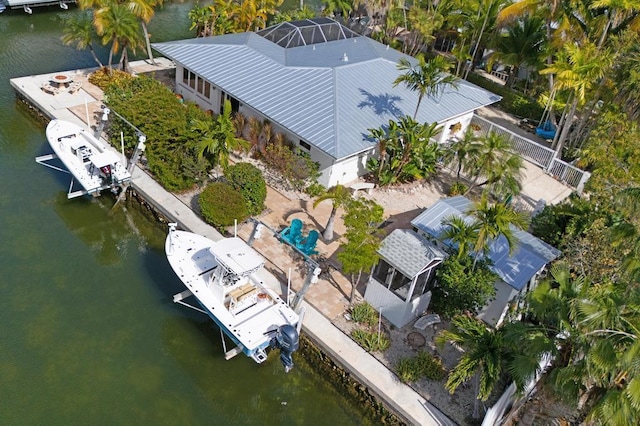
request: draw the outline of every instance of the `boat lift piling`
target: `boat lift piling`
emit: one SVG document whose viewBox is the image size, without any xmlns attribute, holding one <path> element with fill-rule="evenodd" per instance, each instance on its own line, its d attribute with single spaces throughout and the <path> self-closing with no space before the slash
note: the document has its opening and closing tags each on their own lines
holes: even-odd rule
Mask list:
<svg viewBox="0 0 640 426">
<path fill-rule="evenodd" d="M 307 266 L 307 274 L 303 286 L 295 295 L 290 305 L 295 312 L 301 314 L 302 302 L 306 293 L 311 285 L 318 282 L 321 269 L 318 263 L 300 250 L 296 246 L 281 238 L 280 233 L 270 227 L 259 220 L 251 218 L 250 220 L 254 223 L 254 228 L 248 240 L 247 245 L 252 246 L 254 240 L 260 237 L 262 229 L 266 228 L 280 241 L 290 246 L 303 257 Z M 289 284 L 288 285 L 286 298 L 288 305 L 290 299 L 289 295 L 290 291 Z M 288 278 L 288 283 L 290 283 L 290 278 Z"/>
</svg>

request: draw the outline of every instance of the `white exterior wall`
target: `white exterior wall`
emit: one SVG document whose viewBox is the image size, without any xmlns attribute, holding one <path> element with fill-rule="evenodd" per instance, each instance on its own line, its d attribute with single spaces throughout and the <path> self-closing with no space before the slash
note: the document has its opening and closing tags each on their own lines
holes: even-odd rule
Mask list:
<svg viewBox="0 0 640 426">
<path fill-rule="evenodd" d="M 368 159 L 373 154 L 374 150 L 372 150 L 365 152 L 337 161 L 327 165 L 327 169 L 322 168 L 324 181 L 320 183 L 328 187 L 338 184 L 344 184 L 355 180 L 359 177 L 367 173 L 366 164 Z"/>
<path fill-rule="evenodd" d="M 470 113 L 448 120 L 442 124 L 442 130 L 439 136 L 438 144 L 444 144 L 450 139 L 456 137 L 462 137 L 466 131 L 470 124 L 474 114 L 473 110 Z M 450 127 L 457 123 L 461 123 L 461 127 L 459 131 L 454 133 L 451 132 Z"/>
<path fill-rule="evenodd" d="M 375 148 L 341 160 L 337 160 L 320 150 L 314 147 L 312 143 L 305 141 L 311 146 L 309 150 L 300 145 L 300 137 L 277 123 L 270 121 L 275 132 L 281 133 L 302 151 L 309 153 L 312 160 L 320 164 L 318 182 L 324 186 L 329 187 L 339 184 L 343 184 L 353 181 L 367 173 L 366 164 L 368 159 L 375 154 Z M 198 81 L 200 77 L 190 72 L 190 78 L 196 76 L 195 84 L 190 81 L 184 82 L 184 69 L 180 64 L 176 64 L 175 92 L 181 95 L 185 101 L 190 101 L 195 103 L 205 110 L 211 110 L 217 114 L 221 109 L 221 99 L 222 91 L 212 84 L 210 86 L 210 93 L 208 97 L 198 91 L 199 87 Z M 461 136 L 466 130 L 470 123 L 473 116 L 473 111 L 462 116 L 449 120 L 443 124 L 443 128 L 438 141 L 441 145 L 454 136 Z M 240 103 L 239 111 L 247 117 L 254 117 L 261 120 L 268 119 L 250 106 Z M 453 136 L 448 128 L 458 122 L 462 124 L 461 130 Z"/>
</svg>

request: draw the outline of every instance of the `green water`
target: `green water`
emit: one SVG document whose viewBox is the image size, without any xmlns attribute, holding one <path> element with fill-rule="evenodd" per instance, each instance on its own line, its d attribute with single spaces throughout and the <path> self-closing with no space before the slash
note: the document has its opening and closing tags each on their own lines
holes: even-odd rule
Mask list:
<svg viewBox="0 0 640 426">
<path fill-rule="evenodd" d="M 69 177 L 36 164 L 33 158 L 48 152 L 43 123 L 18 102 L 8 80 L 12 77 L 94 66 L 90 54 L 60 45 L 61 17 L 79 12 L 72 10 L 65 12 L 55 8 L 35 9 L 31 16 L 15 11 L 0 15 L 0 260 L 0 424 L 45 424 L 49 425 L 98 424 L 257 424 L 331 424 L 360 424 L 370 422 L 296 355 L 297 368 L 285 375 L 276 355 L 260 366 L 243 356 L 225 362 L 219 333 L 204 316 L 172 303 L 171 296 L 183 289 L 167 263 L 162 250 L 166 230 L 131 202 L 112 211 L 113 198 L 106 195 L 96 200 L 85 198 L 66 200 Z M 187 37 L 189 3 L 166 5 L 150 27 L 155 41 Z"/>
</svg>

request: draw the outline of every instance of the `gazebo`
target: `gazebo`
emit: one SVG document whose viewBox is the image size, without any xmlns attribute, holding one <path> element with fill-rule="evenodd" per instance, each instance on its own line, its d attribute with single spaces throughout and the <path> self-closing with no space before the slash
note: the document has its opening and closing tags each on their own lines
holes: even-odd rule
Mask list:
<svg viewBox="0 0 640 426">
<path fill-rule="evenodd" d="M 433 284 L 435 268 L 446 258 L 447 254 L 423 236 L 411 230 L 405 229 L 396 229 L 384 239 L 378 252 L 381 258 L 374 270 L 367 284 L 365 292 L 365 300 L 377 310 L 396 327 L 402 327 L 420 315 L 428 308 L 431 297 L 430 289 Z"/>
</svg>

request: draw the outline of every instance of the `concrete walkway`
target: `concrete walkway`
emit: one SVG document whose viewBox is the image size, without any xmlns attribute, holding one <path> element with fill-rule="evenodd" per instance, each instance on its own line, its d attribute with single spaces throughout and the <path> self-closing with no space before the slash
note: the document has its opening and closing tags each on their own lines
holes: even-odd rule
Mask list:
<svg viewBox="0 0 640 426">
<path fill-rule="evenodd" d="M 312 286 L 306 297 L 310 303 L 303 303 L 306 310 L 303 330 L 311 339 L 373 393 L 405 422 L 418 425 L 451 425 L 455 424 L 414 390 L 400 382 L 392 372 L 332 324 L 330 320 L 343 312 L 346 308 L 350 285 L 342 275 L 334 272 Z M 31 76 L 11 79 L 11 84 L 21 97 L 26 99 L 47 117 L 68 120 L 84 126 L 89 122 L 89 127 L 95 124 L 96 117 L 100 112 L 102 92 L 88 82 L 87 77 L 92 70 L 73 70 L 54 74 L 68 74 L 73 76 L 74 80 L 82 82 L 82 89 L 74 94 L 61 93 L 54 96 L 41 90 L 42 84 L 50 80 L 53 74 Z M 216 240 L 222 237 L 217 231 L 202 221 L 187 204 L 160 186 L 143 170 L 136 166 L 132 179 L 132 186 L 142 197 L 170 219 L 179 223 L 180 227 Z M 288 248 L 278 242 L 270 243 L 259 240 L 254 245 L 268 259 L 290 259 L 291 267 L 301 279 L 303 273 L 288 252 Z M 138 73 L 154 71 L 173 66 L 169 62 L 160 60 L 160 65 L 155 67 L 143 61 L 131 63 L 133 70 Z M 272 264 L 278 278 L 271 276 L 269 280 L 277 286 L 288 273 L 283 266 Z M 246 225 L 239 230 L 238 234 L 246 238 L 251 230 Z M 294 290 L 303 282 L 292 278 Z M 272 197 L 279 194 L 272 192 Z"/>
</svg>

